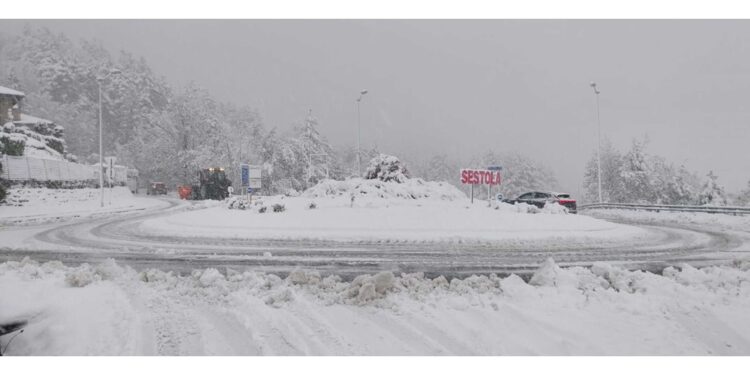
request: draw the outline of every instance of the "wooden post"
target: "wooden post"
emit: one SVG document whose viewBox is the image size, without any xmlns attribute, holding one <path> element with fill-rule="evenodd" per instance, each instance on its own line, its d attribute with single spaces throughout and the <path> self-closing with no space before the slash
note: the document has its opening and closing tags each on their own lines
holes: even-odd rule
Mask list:
<svg viewBox="0 0 750 375">
<path fill-rule="evenodd" d="M 474 195 L 474 184 L 469 185 L 471 186 L 471 202 L 473 205 Z"/>
</svg>

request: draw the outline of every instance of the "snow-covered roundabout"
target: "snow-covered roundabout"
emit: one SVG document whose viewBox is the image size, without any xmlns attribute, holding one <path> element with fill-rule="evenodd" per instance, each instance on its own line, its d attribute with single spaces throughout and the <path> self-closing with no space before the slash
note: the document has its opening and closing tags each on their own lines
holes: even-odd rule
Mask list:
<svg viewBox="0 0 750 375">
<path fill-rule="evenodd" d="M 250 203 L 244 200 L 241 206 L 235 201 L 239 198 L 203 209 L 180 212 L 143 221 L 138 230 L 153 235 L 161 235 L 226 238 L 301 239 L 334 241 L 429 242 L 472 243 L 500 242 L 519 245 L 544 244 L 548 245 L 629 242 L 649 239 L 653 234 L 640 228 L 617 224 L 581 215 L 565 214 L 559 206 L 539 210 L 527 205 L 517 206 L 494 202 L 488 208 L 488 202 L 477 200 L 472 205 L 465 194 L 449 184 L 410 179 L 403 183 L 356 179 L 344 181 L 324 181 L 296 197 L 287 196 L 255 197 Z"/>
</svg>

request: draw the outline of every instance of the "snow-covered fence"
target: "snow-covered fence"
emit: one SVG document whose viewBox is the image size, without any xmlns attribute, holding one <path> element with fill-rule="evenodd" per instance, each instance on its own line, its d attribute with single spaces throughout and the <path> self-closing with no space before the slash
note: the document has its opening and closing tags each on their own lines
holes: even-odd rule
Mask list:
<svg viewBox="0 0 750 375">
<path fill-rule="evenodd" d="M 2 155 L 2 160 L 3 168 L 0 177 L 12 181 L 90 181 L 94 182 L 98 181 L 99 175 L 98 166 L 80 164 L 62 160 L 44 159 L 22 156 L 14 156 Z M 133 174 L 131 169 L 124 166 L 115 165 L 114 170 L 114 183 L 118 185 L 127 183 L 129 175 Z M 137 170 L 134 175 L 137 176 Z"/>
<path fill-rule="evenodd" d="M 637 204 L 615 203 L 596 203 L 592 204 L 578 205 L 578 210 L 595 209 L 616 209 L 637 210 L 657 212 L 665 211 L 670 212 L 692 212 L 713 213 L 737 215 L 750 215 L 750 207 L 715 206 L 681 205 L 655 205 Z"/>
<path fill-rule="evenodd" d="M 44 181 L 83 181 L 95 179 L 95 168 L 91 166 L 74 163 L 62 160 L 43 159 L 21 156 L 13 156 L 3 155 L 2 158 L 3 167 L 2 178 L 13 181 L 25 181 L 29 180 Z"/>
</svg>

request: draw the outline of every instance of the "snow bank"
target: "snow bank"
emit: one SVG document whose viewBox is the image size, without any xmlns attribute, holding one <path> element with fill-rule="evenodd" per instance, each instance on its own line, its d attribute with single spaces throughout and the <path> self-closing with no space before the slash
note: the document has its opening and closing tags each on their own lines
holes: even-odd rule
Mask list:
<svg viewBox="0 0 750 375">
<path fill-rule="evenodd" d="M 665 270 L 663 276 L 641 271 L 629 271 L 602 262 L 591 268 L 559 268 L 552 259 L 543 263 L 528 283 L 516 276 L 481 275 L 447 281 L 446 277 L 427 278 L 422 273 L 396 275 L 386 271 L 373 275 L 362 275 L 347 283 L 334 275 L 323 277 L 316 271 L 295 270 L 284 279 L 276 275 L 246 271 L 205 269 L 183 276 L 157 270 L 138 272 L 110 261 L 100 265 L 65 266 L 56 261 L 42 264 L 27 260 L 0 263 L 0 320 L 29 319 L 28 328 L 10 345 L 9 355 L 156 354 L 485 354 L 586 354 L 590 355 L 665 354 L 750 354 L 750 327 L 745 323 L 750 310 L 750 261 L 742 261 L 730 266 L 697 269 L 686 265 Z"/>
<path fill-rule="evenodd" d="M 717 228 L 741 231 L 747 232 L 750 228 L 750 216 L 735 216 L 723 214 L 717 214 L 694 212 L 667 212 L 669 211 L 656 212 L 629 210 L 607 209 L 596 209 L 592 210 L 585 210 L 586 215 L 599 218 L 646 223 L 659 224 L 665 223 L 669 224 L 690 225 L 709 226 Z"/>
<path fill-rule="evenodd" d="M 311 198 L 336 197 L 349 197 L 354 196 L 355 200 L 359 198 L 404 199 L 426 199 L 451 201 L 466 198 L 465 194 L 452 185 L 444 182 L 425 181 L 421 179 L 402 179 L 403 182 L 391 181 L 387 182 L 376 179 L 368 179 L 355 178 L 342 181 L 324 180 L 304 192 L 301 196 Z"/>
<path fill-rule="evenodd" d="M 152 199 L 134 197 L 127 187 L 104 188 L 104 207 L 100 207 L 101 193 L 99 189 L 86 188 L 82 189 L 13 188 L 9 189 L 5 204 L 0 205 L 0 223 L 7 224 L 24 224 L 49 222 L 78 217 L 84 217 L 98 214 L 140 209 L 165 205 L 163 201 Z"/>
</svg>

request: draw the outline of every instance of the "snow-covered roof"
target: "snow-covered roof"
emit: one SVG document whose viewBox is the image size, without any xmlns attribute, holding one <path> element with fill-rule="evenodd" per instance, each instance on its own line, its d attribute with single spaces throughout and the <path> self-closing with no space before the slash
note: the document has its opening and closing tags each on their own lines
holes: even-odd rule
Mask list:
<svg viewBox="0 0 750 375">
<path fill-rule="evenodd" d="M 28 115 L 22 113 L 21 115 L 20 113 L 20 120 L 18 121 L 14 121 L 15 124 L 53 124 L 54 122 L 52 121 Z"/>
<path fill-rule="evenodd" d="M 24 97 L 25 95 L 24 93 L 19 91 L 8 88 L 1 86 L 0 87 L 0 95 L 4 95 L 19 96 Z"/>
</svg>

